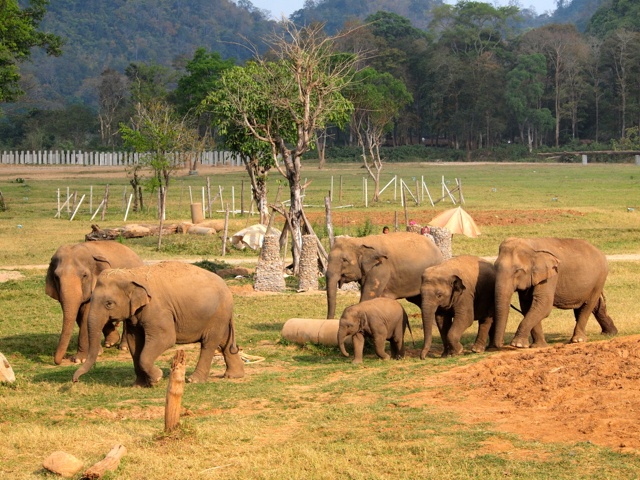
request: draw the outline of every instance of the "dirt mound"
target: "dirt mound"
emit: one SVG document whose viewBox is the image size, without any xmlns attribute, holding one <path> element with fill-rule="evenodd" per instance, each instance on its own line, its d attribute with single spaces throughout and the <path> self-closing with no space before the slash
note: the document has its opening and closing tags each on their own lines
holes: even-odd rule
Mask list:
<svg viewBox="0 0 640 480">
<path fill-rule="evenodd" d="M 626 452 L 640 453 L 640 335 L 584 344 L 558 345 L 547 349 L 501 352 L 477 363 L 456 368 L 436 376 L 436 385 L 443 387 L 426 399 L 423 393 L 412 398 L 419 403 L 440 405 L 444 408 L 455 411 L 467 422 L 495 422 L 500 430 L 516 433 L 522 437 L 547 442 L 590 442 Z"/>
</svg>

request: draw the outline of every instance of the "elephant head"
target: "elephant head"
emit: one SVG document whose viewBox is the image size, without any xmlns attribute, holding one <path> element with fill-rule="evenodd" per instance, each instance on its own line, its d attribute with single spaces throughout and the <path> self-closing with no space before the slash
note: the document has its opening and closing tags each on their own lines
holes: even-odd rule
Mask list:
<svg viewBox="0 0 640 480">
<path fill-rule="evenodd" d="M 438 309 L 450 310 L 457 302 L 459 297 L 467 288 L 464 284 L 463 280 L 455 272 L 449 271 L 441 265 L 436 265 L 425 270 L 422 278 L 421 297 L 422 299 L 421 310 L 424 334 L 424 345 L 421 354 L 421 358 L 425 359 L 431 345 L 433 325 Z"/>
<path fill-rule="evenodd" d="M 345 309 L 340 319 L 337 337 L 338 345 L 342 354 L 346 357 L 350 356 L 345 347 L 345 341 L 347 337 L 351 336 L 364 331 L 367 323 L 366 313 L 355 305 L 354 305 Z"/>
<path fill-rule="evenodd" d="M 326 273 L 326 281 L 328 308 L 327 318 L 332 320 L 335 316 L 337 290 L 344 284 L 355 281 L 362 282 L 369 271 L 387 259 L 386 254 L 361 239 L 337 238 L 329 254 Z"/>
<path fill-rule="evenodd" d="M 521 292 L 526 291 L 539 285 L 558 274 L 559 259 L 552 252 L 537 248 L 525 239 L 511 238 L 502 242 L 499 248 L 499 253 L 494 265 L 496 270 L 495 301 L 495 318 L 494 343 L 497 348 L 502 347 L 504 340 L 504 334 L 508 317 L 511 298 L 515 291 Z"/>
<path fill-rule="evenodd" d="M 54 356 L 54 363 L 60 364 L 67 350 L 73 330 L 74 324 L 82 314 L 80 310 L 82 305 L 89 301 L 94 286 L 98 275 L 101 271 L 111 267 L 110 262 L 102 255 L 94 253 L 83 245 L 62 245 L 51 258 L 46 278 L 45 287 L 45 293 L 52 298 L 60 302 L 63 310 L 63 323 L 61 335 Z"/>
<path fill-rule="evenodd" d="M 148 286 L 137 278 L 134 280 L 130 273 L 125 270 L 108 269 L 99 276 L 91 298 L 88 320 L 89 344 L 89 353 L 86 361 L 74 374 L 73 381 L 77 382 L 80 377 L 92 368 L 96 361 L 99 353 L 101 340 L 101 331 L 108 322 L 117 322 L 131 319 L 133 323 L 137 323 L 136 315 L 151 301 Z"/>
</svg>

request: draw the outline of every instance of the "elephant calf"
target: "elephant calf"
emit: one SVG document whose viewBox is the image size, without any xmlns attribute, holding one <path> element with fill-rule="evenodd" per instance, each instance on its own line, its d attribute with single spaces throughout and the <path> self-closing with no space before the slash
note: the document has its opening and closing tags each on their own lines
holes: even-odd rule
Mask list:
<svg viewBox="0 0 640 480">
<path fill-rule="evenodd" d="M 162 371 L 153 363 L 163 352 L 175 344 L 201 343 L 200 355 L 195 370 L 189 380 L 195 382 L 206 382 L 215 350 L 220 346 L 226 365 L 225 377 L 243 377 L 244 368 L 235 340 L 235 330 L 233 320 L 233 300 L 231 292 L 223 280 L 215 274 L 195 266 L 178 262 L 163 262 L 158 264 L 130 269 L 106 269 L 99 277 L 91 299 L 88 319 L 89 335 L 89 356 L 83 366 L 76 371 L 73 378 L 74 382 L 91 368 L 96 361 L 100 344 L 100 334 L 106 322 L 127 321 L 126 337 L 133 360 L 137 386 L 151 386 L 162 378 Z"/>
<path fill-rule="evenodd" d="M 463 332 L 477 319 L 479 323 L 477 337 L 471 351 L 479 353 L 484 351 L 489 333 L 493 328 L 495 282 L 495 272 L 493 264 L 474 256 L 459 256 L 447 260 L 440 264 L 426 268 L 423 274 L 421 291 L 422 303 L 421 308 L 425 341 L 420 357 L 425 358 L 431 345 L 433 322 L 437 324 L 444 346 L 443 357 L 462 353 L 463 347 L 460 341 Z"/>
<path fill-rule="evenodd" d="M 390 355 L 385 352 L 385 341 L 390 340 L 391 355 L 395 359 L 400 359 L 404 357 L 404 332 L 408 324 L 408 317 L 402 305 L 397 300 L 382 297 L 364 301 L 346 308 L 339 321 L 338 338 L 338 345 L 343 355 L 349 357 L 345 347 L 345 338 L 352 335 L 354 350 L 354 358 L 353 363 L 362 363 L 365 337 L 373 338 L 376 355 L 384 360 L 390 359 Z"/>
</svg>

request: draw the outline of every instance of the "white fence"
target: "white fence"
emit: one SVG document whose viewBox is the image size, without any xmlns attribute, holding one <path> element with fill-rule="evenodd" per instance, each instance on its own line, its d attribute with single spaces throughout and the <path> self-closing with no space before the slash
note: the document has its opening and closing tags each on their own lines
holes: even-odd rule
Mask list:
<svg viewBox="0 0 640 480">
<path fill-rule="evenodd" d="M 71 151 L 59 151 L 3 151 L 0 155 L 0 164 L 25 165 L 71 165 L 94 166 L 124 166 L 137 164 L 142 154 L 129 152 L 93 152 Z M 179 154 L 181 161 L 187 166 L 192 163 L 194 155 L 199 155 L 198 163 L 203 165 L 222 166 L 242 166 L 242 160 L 231 152 L 223 151 L 207 151 L 202 153 L 187 152 Z"/>
</svg>

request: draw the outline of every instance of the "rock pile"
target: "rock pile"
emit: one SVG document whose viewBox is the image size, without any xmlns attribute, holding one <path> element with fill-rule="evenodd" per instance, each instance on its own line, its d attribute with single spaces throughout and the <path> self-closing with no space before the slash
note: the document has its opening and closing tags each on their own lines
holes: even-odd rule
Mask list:
<svg viewBox="0 0 640 480">
<path fill-rule="evenodd" d="M 279 292 L 285 290 L 285 282 L 283 274 L 284 270 L 284 263 L 280 257 L 279 248 L 279 235 L 265 235 L 259 260 L 256 267 L 255 276 L 254 289 L 260 291 L 270 291 Z"/>
<path fill-rule="evenodd" d="M 304 235 L 302 238 L 302 246 L 300 263 L 299 284 L 299 291 L 313 291 L 318 290 L 318 250 L 316 241 L 314 235 Z"/>
</svg>

